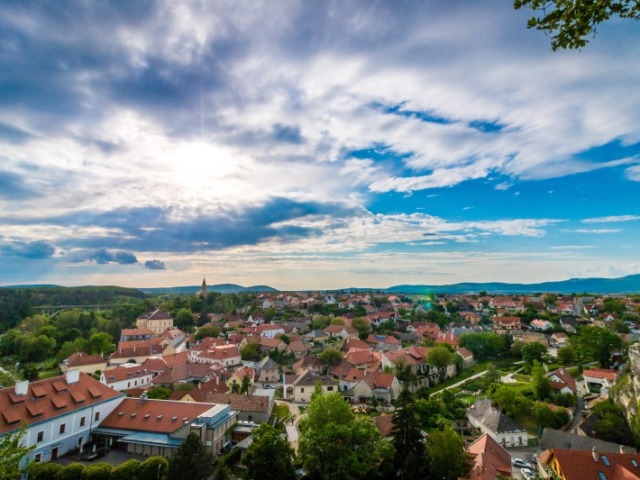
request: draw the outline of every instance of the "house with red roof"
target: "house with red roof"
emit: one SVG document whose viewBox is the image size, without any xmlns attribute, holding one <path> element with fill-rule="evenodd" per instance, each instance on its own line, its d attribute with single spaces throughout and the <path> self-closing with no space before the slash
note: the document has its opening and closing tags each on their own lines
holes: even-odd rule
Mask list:
<svg viewBox="0 0 640 480">
<path fill-rule="evenodd" d="M 344 325 L 330 325 L 323 329 L 323 332 L 331 338 L 339 337 L 343 339 L 352 338 L 358 338 L 358 332 L 352 327 Z"/>
<path fill-rule="evenodd" d="M 240 350 L 237 345 L 220 345 L 204 350 L 200 350 L 195 348 L 189 350 L 189 360 L 198 363 L 207 363 L 226 367 L 238 365 L 241 363 L 241 355 Z"/>
<path fill-rule="evenodd" d="M 13 433 L 26 426 L 26 434 L 23 441 L 26 446 L 35 448 L 28 454 L 28 461 L 51 461 L 87 443 L 93 432 L 123 400 L 123 394 L 101 383 L 90 376 L 77 370 L 70 370 L 64 375 L 34 382 L 20 381 L 15 386 L 0 389 L 0 436 Z"/>
<path fill-rule="evenodd" d="M 388 351 L 394 351 L 399 349 L 402 345 L 401 341 L 395 337 L 391 335 L 385 335 L 370 333 L 367 338 L 366 343 L 371 346 L 377 350 Z"/>
<path fill-rule="evenodd" d="M 173 318 L 168 313 L 158 309 L 157 309 L 139 316 L 136 320 L 136 328 L 147 328 L 153 331 L 155 335 L 161 334 L 168 328 L 173 328 Z"/>
<path fill-rule="evenodd" d="M 564 480 L 640 480 L 640 456 L 636 453 L 600 453 L 594 448 L 590 450 L 571 450 L 554 448 L 543 452 L 538 458 L 538 472 L 546 478 L 553 474 Z"/>
<path fill-rule="evenodd" d="M 495 316 L 493 319 L 493 328 L 494 332 L 500 332 L 518 330 L 522 329 L 521 319 L 520 317 L 500 316 Z"/>
<path fill-rule="evenodd" d="M 70 370 L 78 370 L 84 373 L 92 374 L 98 370 L 102 371 L 106 368 L 107 362 L 104 358 L 98 355 L 90 355 L 84 352 L 77 352 L 64 359 L 60 366 L 61 371 L 65 373 Z"/>
<path fill-rule="evenodd" d="M 582 371 L 585 387 L 588 391 L 599 392 L 605 395 L 608 393 L 608 389 L 613 385 L 619 376 L 619 372 L 611 369 L 595 368 Z"/>
<path fill-rule="evenodd" d="M 484 434 L 468 446 L 466 450 L 471 460 L 471 467 L 468 474 L 462 480 L 494 480 L 498 478 L 512 478 L 511 456 L 507 451 L 488 434 Z"/>
<path fill-rule="evenodd" d="M 217 455 L 230 441 L 230 431 L 237 422 L 237 413 L 227 404 L 201 403 L 164 400 L 151 400 L 143 397 L 139 399 L 130 398 L 124 399 L 109 415 L 95 431 L 96 442 L 103 444 L 111 444 L 118 443 L 125 446 L 127 452 L 134 455 L 147 456 L 161 455 L 170 459 L 175 450 L 180 447 L 189 433 L 196 433 L 209 452 Z"/>
<path fill-rule="evenodd" d="M 135 388 L 142 388 L 150 385 L 153 378 L 153 372 L 147 370 L 138 364 L 126 364 L 101 371 L 100 382 L 120 392 Z"/>
<path fill-rule="evenodd" d="M 560 393 L 577 395 L 577 387 L 575 379 L 573 378 L 565 368 L 560 368 L 556 370 L 548 373 L 547 377 L 550 381 L 550 385 L 553 390 Z"/>
<path fill-rule="evenodd" d="M 343 394 L 349 397 L 356 403 L 371 403 L 374 399 L 388 405 L 399 396 L 402 387 L 394 373 L 374 372 L 367 372 L 360 381 L 359 381 L 349 390 Z"/>
</svg>

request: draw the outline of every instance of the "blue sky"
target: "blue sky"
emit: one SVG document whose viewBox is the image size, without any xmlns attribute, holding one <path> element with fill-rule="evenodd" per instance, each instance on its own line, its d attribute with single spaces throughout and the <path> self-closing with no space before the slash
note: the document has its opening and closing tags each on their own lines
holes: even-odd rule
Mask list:
<svg viewBox="0 0 640 480">
<path fill-rule="evenodd" d="M 526 28 L 527 11 L 516 11 L 505 1 L 253 1 L 157 2 L 45 2 L 11 1 L 0 3 L 0 285 L 39 283 L 145 286 L 198 285 L 204 275 L 209 283 L 267 284 L 280 289 L 315 289 L 488 281 L 533 282 L 595 276 L 614 277 L 640 272 L 640 88 L 640 31 L 635 23 L 615 20 L 599 27 L 597 36 L 581 51 L 551 52 L 548 36 Z"/>
</svg>

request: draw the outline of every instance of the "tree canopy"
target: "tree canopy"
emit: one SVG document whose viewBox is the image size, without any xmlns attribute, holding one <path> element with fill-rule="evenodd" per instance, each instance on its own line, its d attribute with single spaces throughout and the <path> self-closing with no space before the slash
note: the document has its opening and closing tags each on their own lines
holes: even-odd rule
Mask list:
<svg viewBox="0 0 640 480">
<path fill-rule="evenodd" d="M 0 437 L 0 478 L 8 480 L 18 480 L 21 476 L 21 472 L 26 465 L 20 465 L 23 459 L 27 457 L 30 452 L 34 449 L 34 446 L 30 447 L 23 446 L 21 440 L 26 433 L 26 428 L 13 433 L 7 434 Z"/>
<path fill-rule="evenodd" d="M 379 432 L 369 417 L 355 415 L 340 393 L 335 392 L 314 396 L 305 416 L 300 422 L 299 455 L 305 470 L 311 476 L 329 480 L 369 478 L 374 475 L 383 459 L 391 457 L 392 446 L 380 438 Z"/>
<path fill-rule="evenodd" d="M 267 424 L 264 424 L 254 431 L 252 443 L 248 449 L 243 461 L 247 468 L 249 478 L 256 480 L 286 480 L 295 478 L 294 470 L 292 463 L 294 452 L 290 445 L 275 428 Z"/>
<path fill-rule="evenodd" d="M 597 26 L 613 17 L 617 17 L 636 20 L 640 19 L 640 0 L 588 0 L 584 1 L 568 0 L 514 0 L 514 8 L 519 9 L 524 7 L 532 9 L 537 14 L 528 20 L 527 27 L 544 31 L 551 35 L 551 46 L 554 51 L 560 49 L 575 49 L 583 47 L 589 42 L 588 37 L 595 34 Z"/>
<path fill-rule="evenodd" d="M 174 480 L 206 480 L 213 474 L 213 454 L 207 451 L 205 447 L 201 442 L 197 434 L 193 433 L 189 433 L 184 442 L 177 450 L 170 460 L 169 467 L 168 477 Z"/>
</svg>

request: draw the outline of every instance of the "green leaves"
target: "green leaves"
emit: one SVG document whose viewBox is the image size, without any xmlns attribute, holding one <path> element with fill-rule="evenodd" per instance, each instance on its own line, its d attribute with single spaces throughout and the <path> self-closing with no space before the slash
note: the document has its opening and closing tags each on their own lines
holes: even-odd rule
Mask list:
<svg viewBox="0 0 640 480">
<path fill-rule="evenodd" d="M 551 46 L 554 51 L 561 49 L 575 49 L 583 47 L 588 43 L 587 37 L 595 34 L 597 25 L 615 16 L 632 19 L 640 20 L 640 0 L 585 0 L 581 1 L 571 0 L 514 0 L 514 9 L 527 7 L 541 14 L 530 18 L 526 27 L 544 31 L 551 35 Z"/>
</svg>

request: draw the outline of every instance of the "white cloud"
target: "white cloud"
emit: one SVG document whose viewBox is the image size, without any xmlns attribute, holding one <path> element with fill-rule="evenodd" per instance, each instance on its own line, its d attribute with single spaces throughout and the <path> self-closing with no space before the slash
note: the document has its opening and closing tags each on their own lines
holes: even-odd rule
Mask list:
<svg viewBox="0 0 640 480">
<path fill-rule="evenodd" d="M 582 220 L 582 223 L 592 224 L 595 223 L 609 223 L 626 222 L 640 220 L 640 216 L 636 215 L 620 215 L 616 216 L 609 216 L 588 218 Z"/>
</svg>

